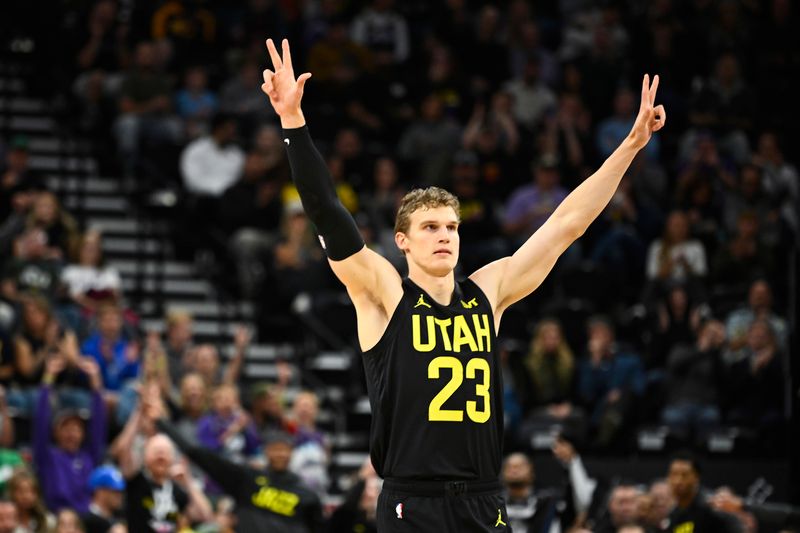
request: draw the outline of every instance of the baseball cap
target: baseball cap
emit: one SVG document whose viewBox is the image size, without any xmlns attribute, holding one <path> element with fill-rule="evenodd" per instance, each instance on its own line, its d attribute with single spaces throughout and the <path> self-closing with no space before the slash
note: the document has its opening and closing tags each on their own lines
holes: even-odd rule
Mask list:
<svg viewBox="0 0 800 533">
<path fill-rule="evenodd" d="M 72 408 L 63 408 L 58 411 L 55 415 L 53 419 L 53 427 L 58 427 L 65 422 L 70 419 L 78 419 L 82 422 L 85 422 L 88 418 L 87 414 L 83 411 L 78 409 Z"/>
<path fill-rule="evenodd" d="M 121 472 L 115 467 L 111 465 L 103 465 L 94 469 L 90 475 L 89 480 L 89 486 L 90 490 L 94 491 L 101 488 L 119 491 L 125 490 L 126 484 Z"/>
<path fill-rule="evenodd" d="M 264 445 L 268 446 L 272 444 L 282 443 L 290 446 L 294 446 L 294 437 L 288 432 L 277 430 L 267 432 L 264 436 Z"/>
</svg>

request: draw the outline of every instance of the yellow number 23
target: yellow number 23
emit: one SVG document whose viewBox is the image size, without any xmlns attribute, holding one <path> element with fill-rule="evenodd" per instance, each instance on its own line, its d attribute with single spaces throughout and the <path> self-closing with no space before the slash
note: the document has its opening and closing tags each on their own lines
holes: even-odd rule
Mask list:
<svg viewBox="0 0 800 533">
<path fill-rule="evenodd" d="M 451 379 L 430 402 L 429 407 L 428 420 L 436 422 L 463 422 L 463 410 L 442 409 L 443 405 L 460 386 L 464 378 L 464 368 L 460 360 L 451 356 L 439 356 L 430 361 L 428 368 L 428 379 L 440 379 L 440 369 L 451 369 Z M 490 384 L 490 368 L 486 359 L 478 358 L 472 358 L 466 364 L 466 379 L 476 379 L 476 371 L 480 370 L 482 374 L 482 383 L 476 383 L 475 388 L 477 395 L 483 398 L 483 410 L 478 410 L 476 401 L 466 401 L 467 416 L 475 423 L 484 423 L 490 419 L 491 411 L 489 388 Z"/>
</svg>

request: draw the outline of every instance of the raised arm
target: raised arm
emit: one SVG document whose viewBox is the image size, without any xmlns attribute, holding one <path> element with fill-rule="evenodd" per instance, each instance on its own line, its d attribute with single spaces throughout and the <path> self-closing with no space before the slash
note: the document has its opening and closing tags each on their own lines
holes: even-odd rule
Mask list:
<svg viewBox="0 0 800 533">
<path fill-rule="evenodd" d="M 393 308 L 399 301 L 402 291 L 399 274 L 385 258 L 367 248 L 353 219 L 338 199 L 330 174 L 321 156 L 311 140 L 301 106 L 301 101 L 305 83 L 312 75 L 306 72 L 295 79 L 288 41 L 283 39 L 281 56 L 270 38 L 267 45 L 274 69 L 263 71 L 264 82 L 262 88 L 280 118 L 293 179 L 299 193 L 306 213 L 317 229 L 333 270 L 353 298 L 358 311 L 360 297 L 377 302 L 386 309 Z"/>
<path fill-rule="evenodd" d="M 664 126 L 666 115 L 663 105 L 654 106 L 659 79 L 656 75 L 651 86 L 649 76 L 645 74 L 642 84 L 640 110 L 630 133 L 595 173 L 588 178 L 568 195 L 546 222 L 511 256 L 493 262 L 474 273 L 471 277 L 483 290 L 493 305 L 497 321 L 508 306 L 530 294 L 538 287 L 553 267 L 559 256 L 582 234 L 607 205 L 635 156 L 649 141 L 653 133 Z"/>
</svg>

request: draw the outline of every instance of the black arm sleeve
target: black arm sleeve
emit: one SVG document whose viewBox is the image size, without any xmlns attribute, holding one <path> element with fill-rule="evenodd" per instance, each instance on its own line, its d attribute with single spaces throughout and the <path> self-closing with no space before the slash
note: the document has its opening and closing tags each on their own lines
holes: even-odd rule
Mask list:
<svg viewBox="0 0 800 533">
<path fill-rule="evenodd" d="M 222 488 L 225 493 L 234 497 L 238 496 L 244 483 L 248 476 L 243 467 L 220 457 L 220 455 L 205 448 L 188 443 L 173 426 L 164 419 L 160 419 L 155 421 L 157 429 L 167 435 L 175 444 L 180 451 L 187 456 L 190 460 L 201 468 Z"/>
<path fill-rule="evenodd" d="M 766 529 L 772 529 L 793 528 L 800 527 L 800 508 L 785 504 L 774 504 L 764 503 L 745 506 L 745 510 L 753 513 L 757 520 L 760 526 Z"/>
<path fill-rule="evenodd" d="M 284 137 L 294 182 L 307 215 L 313 223 L 322 238 L 323 245 L 329 258 L 336 261 L 345 259 L 361 250 L 364 246 L 364 242 L 354 220 L 338 199 L 331 176 L 322 157 L 312 142 L 307 126 L 283 130 Z"/>
</svg>

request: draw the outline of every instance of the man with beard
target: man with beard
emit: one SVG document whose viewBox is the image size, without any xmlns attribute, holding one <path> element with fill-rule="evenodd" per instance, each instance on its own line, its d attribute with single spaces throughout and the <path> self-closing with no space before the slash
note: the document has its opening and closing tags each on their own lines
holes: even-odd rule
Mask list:
<svg viewBox="0 0 800 533">
<path fill-rule="evenodd" d="M 557 498 L 551 495 L 535 494 L 533 489 L 534 475 L 534 467 L 529 458 L 523 453 L 513 453 L 505 459 L 502 470 L 502 477 L 505 490 L 506 507 L 508 515 L 508 524 L 515 533 L 556 533 L 561 531 Z"/>
</svg>

